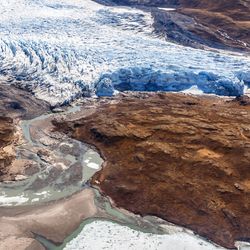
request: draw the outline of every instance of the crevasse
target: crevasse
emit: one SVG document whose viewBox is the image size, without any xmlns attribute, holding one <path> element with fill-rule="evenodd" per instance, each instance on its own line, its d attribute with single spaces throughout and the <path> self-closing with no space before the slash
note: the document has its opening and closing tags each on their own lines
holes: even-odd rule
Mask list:
<svg viewBox="0 0 250 250">
<path fill-rule="evenodd" d="M 250 86 L 250 61 L 247 56 L 219 51 L 215 52 L 189 48 L 170 43 L 158 37 L 153 33 L 152 24 L 153 20 L 150 13 L 131 8 L 102 6 L 90 0 L 11 0 L 0 2 L 0 82 L 11 83 L 31 91 L 39 98 L 49 101 L 52 105 L 64 103 L 83 95 L 111 95 L 118 91 L 130 90 L 153 91 L 161 90 L 166 91 L 183 91 L 195 85 L 205 93 L 234 96 L 243 94 L 245 89 Z"/>
</svg>

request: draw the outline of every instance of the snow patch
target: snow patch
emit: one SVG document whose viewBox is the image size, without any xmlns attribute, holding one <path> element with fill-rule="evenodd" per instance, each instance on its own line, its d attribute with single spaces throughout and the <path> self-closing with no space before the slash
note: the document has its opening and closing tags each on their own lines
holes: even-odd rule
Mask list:
<svg viewBox="0 0 250 250">
<path fill-rule="evenodd" d="M 237 241 L 235 245 L 237 248 L 237 249 L 242 250 L 249 250 L 250 248 L 250 243 Z"/>
<path fill-rule="evenodd" d="M 183 91 L 181 92 L 183 93 L 197 95 L 201 95 L 205 93 L 203 91 L 199 89 L 197 85 L 195 85 L 191 87 L 190 88 Z"/>
<path fill-rule="evenodd" d="M 174 8 L 170 8 L 158 7 L 158 9 L 168 11 L 175 11 L 176 9 Z"/>
<path fill-rule="evenodd" d="M 20 196 L 15 196 L 9 197 L 5 195 L 2 193 L 0 196 L 0 206 L 7 206 L 20 205 L 28 201 L 30 199 L 26 197 L 24 197 L 21 193 Z"/>
<path fill-rule="evenodd" d="M 98 164 L 94 163 L 87 163 L 87 167 L 92 168 L 98 170 L 100 167 Z"/>
</svg>

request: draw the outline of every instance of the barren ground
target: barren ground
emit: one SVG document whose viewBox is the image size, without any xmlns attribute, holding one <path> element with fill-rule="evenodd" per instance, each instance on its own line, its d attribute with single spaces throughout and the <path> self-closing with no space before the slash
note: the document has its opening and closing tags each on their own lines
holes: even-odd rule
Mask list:
<svg viewBox="0 0 250 250">
<path fill-rule="evenodd" d="M 250 217 L 249 213 L 250 205 L 249 195 L 250 191 L 250 173 L 249 169 L 250 155 L 250 112 L 249 99 L 245 97 L 235 100 L 208 96 L 198 97 L 181 94 L 160 93 L 158 94 L 142 94 L 120 95 L 114 98 L 100 99 L 96 112 L 83 119 L 66 122 L 55 122 L 59 130 L 63 131 L 80 140 L 96 145 L 106 160 L 104 168 L 93 177 L 92 184 L 98 186 L 104 194 L 112 198 L 117 206 L 142 215 L 155 215 L 173 223 L 184 226 L 209 239 L 225 247 L 234 248 L 234 241 L 239 240 L 250 239 Z"/>
</svg>

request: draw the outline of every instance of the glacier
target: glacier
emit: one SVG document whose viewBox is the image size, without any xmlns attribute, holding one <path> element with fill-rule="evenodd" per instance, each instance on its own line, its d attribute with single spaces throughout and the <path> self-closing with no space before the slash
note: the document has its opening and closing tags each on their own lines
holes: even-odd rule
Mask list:
<svg viewBox="0 0 250 250">
<path fill-rule="evenodd" d="M 235 96 L 242 95 L 250 85 L 250 60 L 248 55 L 223 51 L 209 51 L 190 48 L 171 43 L 155 34 L 152 26 L 153 19 L 150 13 L 135 8 L 111 6 L 104 6 L 90 0 L 9 0 L 0 2 L 0 83 L 12 84 L 32 92 L 39 98 L 48 101 L 51 105 L 64 104 L 82 96 L 110 96 L 119 91 L 184 91 L 194 86 L 204 93 L 209 93 L 218 95 Z"/>
</svg>

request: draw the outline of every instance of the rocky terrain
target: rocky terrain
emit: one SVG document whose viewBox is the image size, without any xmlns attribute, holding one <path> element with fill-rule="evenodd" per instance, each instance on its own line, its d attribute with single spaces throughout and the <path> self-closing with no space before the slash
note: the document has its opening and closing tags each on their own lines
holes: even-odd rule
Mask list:
<svg viewBox="0 0 250 250">
<path fill-rule="evenodd" d="M 13 179 L 20 171 L 18 167 L 11 164 L 16 156 L 14 147 L 17 145 L 21 138 L 20 134 L 16 127 L 19 119 L 28 119 L 33 117 L 38 116 L 45 112 L 49 110 L 49 106 L 45 101 L 38 100 L 27 92 L 19 89 L 13 86 L 8 86 L 7 89 L 5 84 L 0 84 L 0 181 Z"/>
<path fill-rule="evenodd" d="M 250 50 L 250 3 L 248 0 L 242 1 L 234 1 L 236 0 L 230 1 L 226 0 L 218 1 L 214 0 L 210 1 L 199 1 L 185 1 L 184 7 L 179 10 L 180 13 L 188 16 L 193 18 L 196 23 L 187 27 L 187 30 L 204 39 L 212 42 L 218 47 L 221 45 L 229 49 L 237 48 L 238 49 L 244 49 L 248 51 Z"/>
<path fill-rule="evenodd" d="M 130 94 L 120 95 L 114 98 L 104 98 L 98 101 L 99 105 L 93 113 L 83 119 L 76 119 L 72 121 L 53 121 L 59 130 L 64 132 L 79 140 L 94 144 L 100 151 L 106 161 L 102 170 L 96 174 L 92 180 L 92 185 L 99 187 L 101 191 L 112 199 L 115 205 L 141 215 L 154 215 L 176 224 L 186 227 L 222 246 L 233 249 L 237 240 L 248 240 L 250 236 L 250 217 L 249 212 L 250 204 L 249 200 L 250 184 L 249 166 L 250 158 L 250 102 L 248 97 L 242 97 L 234 99 L 205 96 L 200 97 L 181 94 L 162 93 L 154 94 L 144 93 L 146 94 Z M 92 108 L 88 105 L 84 108 Z"/>
<path fill-rule="evenodd" d="M 0 116 L 0 181 L 2 181 L 3 177 L 7 174 L 9 170 L 8 168 L 10 165 L 14 157 L 14 153 L 12 149 L 9 145 L 13 144 L 14 134 L 14 130 L 13 121 L 11 118 L 3 117 Z"/>
<path fill-rule="evenodd" d="M 250 0 L 42 0 L 12 0 L 0 2 L 0 249 L 63 249 L 66 243 L 70 249 L 94 247 L 131 250 L 149 247 L 198 250 L 234 248 L 240 244 L 244 247 L 250 240 L 250 170 L 250 99 L 246 96 L 250 91 L 250 33 Z"/>
<path fill-rule="evenodd" d="M 50 105 L 44 101 L 40 100 L 36 98 L 31 94 L 30 93 L 12 85 L 8 85 L 4 83 L 0 83 L 0 115 L 3 116 L 7 116 L 13 118 L 31 119 L 44 113 L 49 110 L 50 110 Z"/>
<path fill-rule="evenodd" d="M 222 0 L 218 1 L 214 0 L 209 1 L 203 0 L 132 0 L 114 0 L 115 3 L 137 6 L 146 6 L 151 8 L 155 21 L 154 27 L 157 33 L 163 33 L 167 39 L 186 45 L 197 47 L 208 46 L 218 48 L 242 50 L 249 51 L 250 49 L 250 2 L 247 0 Z M 176 11 L 168 11 L 164 10 L 164 7 L 172 7 L 176 8 Z M 156 7 L 163 7 L 163 9 L 159 9 Z"/>
</svg>

